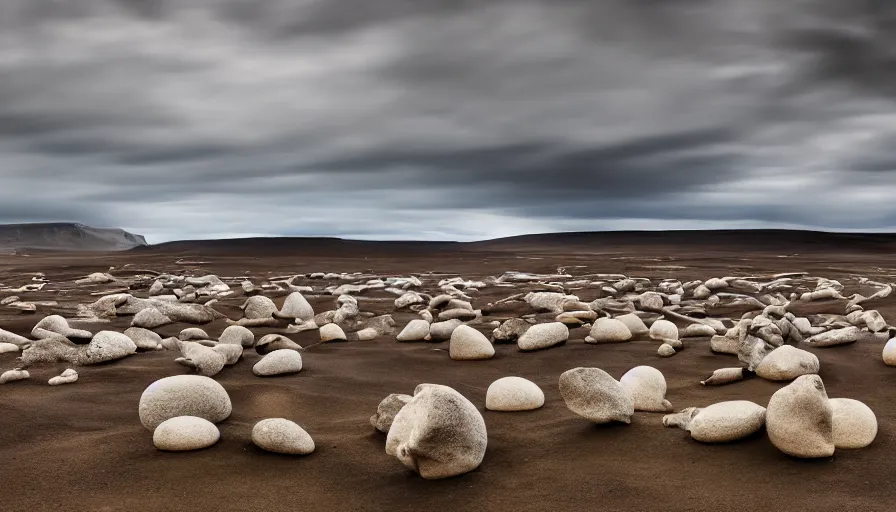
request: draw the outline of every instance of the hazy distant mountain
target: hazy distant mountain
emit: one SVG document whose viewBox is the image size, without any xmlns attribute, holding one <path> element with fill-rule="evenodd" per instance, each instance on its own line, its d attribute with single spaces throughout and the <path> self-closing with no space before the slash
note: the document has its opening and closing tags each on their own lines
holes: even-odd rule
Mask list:
<svg viewBox="0 0 896 512">
<path fill-rule="evenodd" d="M 0 252 L 11 252 L 21 249 L 55 250 L 64 251 L 118 251 L 148 245 L 143 236 L 130 233 L 120 229 L 96 228 L 77 223 L 35 223 L 31 224 L 0 224 Z"/>
</svg>

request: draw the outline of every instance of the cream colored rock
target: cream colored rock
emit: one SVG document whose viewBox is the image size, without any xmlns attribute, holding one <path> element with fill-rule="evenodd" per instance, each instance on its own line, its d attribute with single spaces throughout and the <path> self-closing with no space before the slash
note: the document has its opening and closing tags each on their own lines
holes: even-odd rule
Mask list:
<svg viewBox="0 0 896 512">
<path fill-rule="evenodd" d="M 155 428 L 153 435 L 153 443 L 157 449 L 165 451 L 189 451 L 203 449 L 214 445 L 220 438 L 220 432 L 214 424 L 204 418 L 191 416 L 179 416 L 164 421 Z"/>
<path fill-rule="evenodd" d="M 315 449 L 315 443 L 309 434 L 300 426 L 294 422 L 283 418 L 273 418 L 260 421 L 253 426 L 251 437 L 254 444 L 265 451 L 289 455 L 306 455 L 312 453 Z"/>
<path fill-rule="evenodd" d="M 656 340 L 672 339 L 675 340 L 679 339 L 679 332 L 675 324 L 670 321 L 663 319 L 661 319 L 654 322 L 651 326 L 649 332 L 650 338 Z"/>
<path fill-rule="evenodd" d="M 0 342 L 14 345 L 20 348 L 20 349 L 30 344 L 32 341 L 24 337 L 5 330 L 0 328 Z"/>
<path fill-rule="evenodd" d="M 633 336 L 641 336 L 649 333 L 649 329 L 641 318 L 633 313 L 628 313 L 630 314 L 621 315 L 615 318 L 617 320 L 625 324 Z"/>
<path fill-rule="evenodd" d="M 371 341 L 376 339 L 380 335 L 378 331 L 374 328 L 369 327 L 360 330 L 347 336 L 355 338 L 359 341 Z"/>
<path fill-rule="evenodd" d="M 248 298 L 241 307 L 243 309 L 245 318 L 251 320 L 267 319 L 273 317 L 274 313 L 278 312 L 278 309 L 271 299 L 262 295 L 257 295 Z"/>
<path fill-rule="evenodd" d="M 739 381 L 744 379 L 744 368 L 740 367 L 735 367 L 733 368 L 723 368 L 714 371 L 711 376 L 702 381 L 701 380 L 701 385 L 708 386 L 714 386 L 726 384 L 733 382 Z"/>
<path fill-rule="evenodd" d="M 225 420 L 232 412 L 231 400 L 225 389 L 219 383 L 208 377 L 193 375 L 177 375 L 158 380 L 149 385 L 141 396 L 138 409 L 141 423 L 149 430 L 154 430 L 159 424 L 168 419 L 180 416 L 197 416 L 215 423 Z"/>
<path fill-rule="evenodd" d="M 771 396 L 767 409 L 766 426 L 770 441 L 781 451 L 792 456 L 804 458 L 831 457 L 835 450 L 833 431 L 833 412 L 821 378 L 817 375 L 803 375 Z"/>
<path fill-rule="evenodd" d="M 865 404 L 857 400 L 842 398 L 834 398 L 829 400 L 832 409 L 833 427 L 833 436 L 834 444 L 837 449 L 851 449 L 868 447 L 875 439 L 878 431 L 878 424 L 875 413 Z"/>
<path fill-rule="evenodd" d="M 841 345 L 856 342 L 861 332 L 859 328 L 854 326 L 848 327 L 830 330 L 810 337 L 804 341 L 807 345 L 817 347 L 827 347 Z"/>
<path fill-rule="evenodd" d="M 492 340 L 496 343 L 509 342 L 516 343 L 520 337 L 532 326 L 522 318 L 512 318 L 505 321 L 492 332 Z"/>
<path fill-rule="evenodd" d="M 239 345 L 243 347 L 252 347 L 255 342 L 255 337 L 252 331 L 243 326 L 235 325 L 231 325 L 224 329 L 218 340 L 220 344 L 228 344 Z"/>
<path fill-rule="evenodd" d="M 78 380 L 78 373 L 73 369 L 66 369 L 63 373 L 56 377 L 51 378 L 48 382 L 48 385 L 55 386 L 73 383 Z"/>
<path fill-rule="evenodd" d="M 672 404 L 664 398 L 668 387 L 662 372 L 650 366 L 638 366 L 625 373 L 619 381 L 623 388 L 627 389 L 634 399 L 634 407 L 635 411 L 656 412 L 667 412 L 672 410 Z"/>
<path fill-rule="evenodd" d="M 889 366 L 896 366 L 896 338 L 891 338 L 885 345 L 882 354 L 882 358 L 884 363 Z"/>
<path fill-rule="evenodd" d="M 461 325 L 454 330 L 451 336 L 449 348 L 449 354 L 452 360 L 477 360 L 488 359 L 494 356 L 495 350 L 492 344 L 485 335 L 476 329 L 466 325 Z"/>
<path fill-rule="evenodd" d="M 19 346 L 11 343 L 0 342 L 0 354 L 19 352 Z"/>
<path fill-rule="evenodd" d="M 657 355 L 661 357 L 670 357 L 676 354 L 675 348 L 671 345 L 667 343 L 663 343 L 657 350 Z"/>
<path fill-rule="evenodd" d="M 486 409 L 494 411 L 525 411 L 537 409 L 543 406 L 545 401 L 544 393 L 535 383 L 523 378 L 510 376 L 502 378 L 495 381 L 488 387 L 486 395 Z"/>
<path fill-rule="evenodd" d="M 132 327 L 136 327 L 148 329 L 154 329 L 174 322 L 167 316 L 162 313 L 157 309 L 152 307 L 141 310 L 134 315 L 131 324 Z"/>
<path fill-rule="evenodd" d="M 121 333 L 113 331 L 100 331 L 95 335 L 87 346 L 79 355 L 79 363 L 85 365 L 97 364 L 121 359 L 133 354 L 137 351 L 137 346 L 129 337 Z"/>
<path fill-rule="evenodd" d="M 569 336 L 569 330 L 567 326 L 559 322 L 546 323 L 533 325 L 518 339 L 517 343 L 520 350 L 527 351 L 538 350 L 548 348 L 566 342 Z"/>
<path fill-rule="evenodd" d="M 30 378 L 30 373 L 26 370 L 10 370 L 0 374 L 0 384 L 4 384 L 17 381 L 24 380 Z"/>
<path fill-rule="evenodd" d="M 178 347 L 183 357 L 176 361 L 194 369 L 201 375 L 211 377 L 218 374 L 224 367 L 227 362 L 227 357 L 214 349 L 192 341 L 187 341 L 177 340 Z"/>
<path fill-rule="evenodd" d="M 178 334 L 178 339 L 185 341 L 204 340 L 208 340 L 212 338 L 202 329 L 193 327 L 184 329 Z"/>
<path fill-rule="evenodd" d="M 253 369 L 253 373 L 258 376 L 270 376 L 297 373 L 301 371 L 303 367 L 303 361 L 300 353 L 294 350 L 286 349 L 281 349 L 270 352 L 254 365 Z"/>
<path fill-rule="evenodd" d="M 127 336 L 133 341 L 137 348 L 137 350 L 146 350 L 144 351 L 158 350 L 162 349 L 161 343 L 162 339 L 160 335 L 150 330 L 136 327 L 130 327 L 122 333 Z"/>
<path fill-rule="evenodd" d="M 631 393 L 617 381 L 604 371 L 597 368 L 586 368 L 580 367 L 564 372 L 559 379 L 560 392 L 569 410 L 597 424 L 615 422 L 630 423 L 634 410 L 634 399 Z"/>
<path fill-rule="evenodd" d="M 276 350 L 287 349 L 300 351 L 304 349 L 300 345 L 283 335 L 272 333 L 261 337 L 255 344 L 255 352 L 261 355 L 265 355 Z"/>
<path fill-rule="evenodd" d="M 410 321 L 400 333 L 396 337 L 397 341 L 402 342 L 406 342 L 425 341 L 430 339 L 430 323 L 423 319 L 415 319 Z"/>
<path fill-rule="evenodd" d="M 476 407 L 462 395 L 450 387 L 431 384 L 420 384 L 415 391 L 413 399 L 398 412 L 389 431 L 386 442 L 386 454 L 397 457 L 407 468 L 415 471 L 426 479 L 437 479 L 455 476 L 474 470 L 481 464 L 487 445 L 487 434 L 485 422 Z"/>
<path fill-rule="evenodd" d="M 345 333 L 341 327 L 333 323 L 322 326 L 319 330 L 320 338 L 322 342 L 337 341 L 344 341 L 347 339 Z"/>
<path fill-rule="evenodd" d="M 758 376 L 767 380 L 778 381 L 785 381 L 792 380 L 802 375 L 817 374 L 820 368 L 818 357 L 807 351 L 799 349 L 789 345 L 784 345 L 775 349 L 761 360 L 755 371 Z"/>
<path fill-rule="evenodd" d="M 629 341 L 633 336 L 626 324 L 617 319 L 605 318 L 598 318 L 592 325 L 589 335 L 592 341 L 586 340 L 593 343 L 613 343 Z"/>
<path fill-rule="evenodd" d="M 93 335 L 89 331 L 71 328 L 68 322 L 64 317 L 57 315 L 50 315 L 38 322 L 32 330 L 32 337 L 39 339 L 51 337 L 55 334 L 70 338 L 90 339 Z"/>
<path fill-rule="evenodd" d="M 688 338 L 689 337 L 711 337 L 716 335 L 716 330 L 712 327 L 708 325 L 702 324 L 692 324 L 688 326 L 680 333 L 682 337 Z"/>
<path fill-rule="evenodd" d="M 313 308 L 304 296 L 297 291 L 290 294 L 284 301 L 283 306 L 280 311 L 274 313 L 281 318 L 290 318 L 299 319 L 303 321 L 309 321 L 313 319 L 315 315 Z"/>
<path fill-rule="evenodd" d="M 664 417 L 663 422 L 666 427 L 678 427 L 690 432 L 692 438 L 698 441 L 706 443 L 722 443 L 735 441 L 749 436 L 759 431 L 765 423 L 766 409 L 752 402 L 743 400 L 716 403 L 705 408 L 689 408 L 675 414 Z"/>
<path fill-rule="evenodd" d="M 405 394 L 390 394 L 378 404 L 376 413 L 370 419 L 371 425 L 379 431 L 383 433 L 388 433 L 390 429 L 395 417 L 398 413 L 413 397 Z"/>
</svg>

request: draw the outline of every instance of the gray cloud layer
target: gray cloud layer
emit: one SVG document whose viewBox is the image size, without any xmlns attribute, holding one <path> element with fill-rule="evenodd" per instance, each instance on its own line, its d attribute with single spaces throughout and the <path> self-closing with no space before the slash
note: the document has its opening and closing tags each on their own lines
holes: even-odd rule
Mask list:
<svg viewBox="0 0 896 512">
<path fill-rule="evenodd" d="M 781 0 L 271 0 L 158 0 L 5 0 L 0 11 L 0 222 L 69 220 L 133 230 L 153 240 L 272 234 L 330 235 L 356 237 L 473 239 L 552 230 L 641 229 L 769 226 L 875 230 L 896 228 L 896 210 L 889 196 L 896 183 L 896 5 L 873 1 Z"/>
</svg>

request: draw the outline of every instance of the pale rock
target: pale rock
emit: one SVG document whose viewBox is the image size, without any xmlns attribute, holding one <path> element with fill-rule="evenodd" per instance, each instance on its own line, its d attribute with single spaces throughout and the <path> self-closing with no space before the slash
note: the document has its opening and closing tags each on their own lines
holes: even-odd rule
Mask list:
<svg viewBox="0 0 896 512">
<path fill-rule="evenodd" d="M 173 323 L 172 320 L 155 308 L 147 308 L 135 313 L 130 326 L 148 329 L 153 329 Z"/>
<path fill-rule="evenodd" d="M 655 292 L 644 292 L 638 299 L 642 309 L 649 311 L 661 311 L 664 305 L 662 296 Z"/>
<path fill-rule="evenodd" d="M 786 381 L 795 379 L 801 375 L 818 374 L 820 367 L 818 357 L 807 351 L 799 349 L 789 345 L 784 345 L 775 349 L 761 360 L 755 371 L 758 376 L 767 380 L 776 381 Z"/>
<path fill-rule="evenodd" d="M 896 338 L 891 338 L 885 345 L 882 354 L 882 358 L 884 363 L 889 366 L 896 366 Z"/>
<path fill-rule="evenodd" d="M 278 316 L 284 318 L 290 318 L 299 319 L 304 321 L 308 321 L 313 319 L 315 315 L 313 308 L 304 296 L 297 291 L 290 294 L 284 301 L 283 306 L 280 311 L 274 313 Z"/>
<path fill-rule="evenodd" d="M 376 413 L 370 419 L 371 425 L 379 431 L 383 433 L 388 433 L 390 429 L 395 417 L 398 413 L 413 397 L 405 394 L 390 394 L 378 404 Z"/>
<path fill-rule="evenodd" d="M 560 392 L 567 407 L 573 412 L 597 424 L 615 422 L 630 423 L 634 410 L 634 399 L 631 393 L 617 381 L 604 371 L 598 368 L 586 368 L 580 367 L 564 372 L 559 379 Z"/>
<path fill-rule="evenodd" d="M 263 450 L 274 453 L 290 455 L 306 455 L 312 453 L 315 449 L 315 443 L 309 434 L 300 426 L 294 422 L 283 418 L 272 418 L 262 420 L 255 424 L 252 430 L 251 438 L 254 444 Z"/>
<path fill-rule="evenodd" d="M 403 342 L 427 341 L 430 337 L 430 323 L 423 319 L 415 319 L 410 321 L 400 333 L 396 337 L 397 341 Z"/>
<path fill-rule="evenodd" d="M 592 325 L 589 335 L 594 343 L 613 343 L 629 341 L 633 336 L 626 324 L 617 319 L 607 318 L 598 318 Z"/>
<path fill-rule="evenodd" d="M 711 337 L 716 335 L 716 330 L 712 327 L 708 325 L 702 324 L 691 324 L 686 327 L 681 334 L 681 336 L 686 338 L 691 337 Z"/>
<path fill-rule="evenodd" d="M 89 339 L 93 336 L 89 331 L 70 328 L 68 321 L 64 317 L 57 315 L 50 315 L 38 322 L 32 330 L 32 336 L 38 339 L 48 338 L 56 334 L 69 338 Z"/>
<path fill-rule="evenodd" d="M 871 332 L 882 332 L 887 330 L 888 326 L 886 321 L 877 310 L 871 310 L 864 312 L 863 317 L 864 323 Z"/>
<path fill-rule="evenodd" d="M 616 317 L 615 319 L 625 324 L 633 336 L 641 336 L 649 333 L 649 329 L 641 318 L 635 314 L 630 313 Z"/>
<path fill-rule="evenodd" d="M 78 380 L 78 373 L 73 369 L 66 369 L 63 373 L 56 377 L 51 378 L 48 382 L 48 385 L 55 386 L 73 383 Z"/>
<path fill-rule="evenodd" d="M 773 394 L 767 407 L 766 426 L 769 438 L 774 446 L 788 455 L 804 458 L 830 457 L 834 454 L 835 448 L 833 432 L 833 412 L 821 378 L 817 375 L 803 375 Z"/>
<path fill-rule="evenodd" d="M 664 425 L 668 427 L 678 427 L 690 432 L 692 438 L 698 441 L 706 443 L 724 443 L 739 440 L 749 436 L 759 431 L 765 422 L 766 408 L 752 402 L 743 400 L 736 400 L 717 403 L 704 408 L 688 408 L 678 413 L 666 416 L 663 420 Z"/>
<path fill-rule="evenodd" d="M 141 423 L 148 429 L 152 431 L 165 420 L 180 416 L 198 416 L 214 423 L 222 421 L 229 417 L 232 411 L 231 400 L 222 385 L 208 377 L 193 375 L 177 375 L 158 380 L 149 385 L 141 396 L 138 409 Z"/>
<path fill-rule="evenodd" d="M 670 357 L 676 354 L 676 350 L 671 345 L 667 343 L 662 343 L 657 350 L 657 355 L 661 357 Z"/>
<path fill-rule="evenodd" d="M 251 330 L 243 326 L 235 325 L 231 325 L 224 329 L 218 340 L 220 344 L 229 344 L 238 345 L 242 347 L 252 347 L 255 342 L 255 337 Z"/>
<path fill-rule="evenodd" d="M 286 349 L 293 350 L 303 350 L 303 347 L 283 335 L 272 333 L 261 337 L 255 345 L 256 354 L 265 355 L 276 350 Z"/>
<path fill-rule="evenodd" d="M 18 352 L 20 347 L 12 343 L 0 342 L 0 354 Z"/>
<path fill-rule="evenodd" d="M 20 348 L 22 348 L 30 344 L 31 344 L 31 340 L 24 337 L 5 330 L 0 328 L 0 342 L 15 345 Z"/>
<path fill-rule="evenodd" d="M 833 436 L 834 444 L 837 449 L 851 449 L 868 447 L 875 439 L 878 431 L 878 424 L 874 412 L 865 404 L 857 400 L 842 398 L 833 398 L 829 400 L 832 409 L 833 427 Z"/>
<path fill-rule="evenodd" d="M 320 338 L 322 342 L 337 341 L 344 341 L 347 339 L 345 333 L 341 327 L 334 323 L 323 325 L 319 330 Z"/>
<path fill-rule="evenodd" d="M 545 399 L 543 391 L 534 383 L 526 379 L 511 376 L 502 378 L 495 381 L 488 387 L 486 395 L 486 409 L 494 411 L 525 411 L 537 409 L 544 405 Z"/>
<path fill-rule="evenodd" d="M 466 325 L 460 325 L 453 332 L 450 339 L 449 352 L 451 359 L 456 360 L 477 360 L 488 359 L 494 356 L 495 350 L 493 346 L 486 336 L 476 329 Z"/>
<path fill-rule="evenodd" d="M 369 327 L 360 330 L 352 334 L 360 341 L 370 341 L 376 339 L 380 335 L 378 331 L 374 328 Z"/>
<path fill-rule="evenodd" d="M 133 354 L 137 351 L 137 346 L 129 337 L 121 333 L 113 331 L 101 331 L 94 335 L 88 346 L 81 352 L 78 363 L 85 365 L 89 365 L 102 363 L 110 361 L 118 360 Z"/>
<path fill-rule="evenodd" d="M 257 295 L 248 298 L 241 307 L 243 309 L 245 318 L 250 320 L 257 319 L 270 319 L 278 310 L 274 302 L 268 297 L 261 295 Z"/>
<path fill-rule="evenodd" d="M 559 322 L 546 323 L 533 325 L 519 338 L 517 343 L 520 350 L 527 351 L 538 350 L 548 348 L 563 343 L 568 340 L 569 334 L 569 330 L 567 326 Z"/>
<path fill-rule="evenodd" d="M 492 333 L 492 340 L 496 343 L 507 342 L 516 343 L 520 337 L 532 326 L 522 318 L 512 318 L 505 321 L 497 328 Z"/>
<path fill-rule="evenodd" d="M 237 363 L 241 357 L 243 352 L 243 346 L 236 344 L 224 344 L 223 343 L 212 347 L 212 350 L 222 355 L 225 359 L 225 365 L 229 366 Z"/>
<path fill-rule="evenodd" d="M 24 380 L 30 378 L 30 373 L 26 370 L 10 370 L 0 374 L 0 384 L 4 384 L 17 381 Z"/>
<path fill-rule="evenodd" d="M 220 438 L 220 433 L 217 427 L 211 422 L 201 417 L 189 416 L 177 416 L 164 421 L 155 428 L 153 435 L 153 443 L 157 449 L 165 451 L 189 451 L 202 449 L 214 445 Z"/>
<path fill-rule="evenodd" d="M 212 338 L 202 329 L 198 328 L 186 328 L 181 331 L 178 335 L 178 339 L 182 341 L 204 340 L 208 340 Z"/>
<path fill-rule="evenodd" d="M 669 320 L 661 319 L 654 322 L 650 327 L 649 334 L 651 339 L 657 340 L 670 339 L 679 339 L 679 332 L 677 326 Z"/>
<path fill-rule="evenodd" d="M 744 368 L 740 367 L 735 367 L 733 368 L 723 368 L 714 371 L 711 376 L 702 381 L 701 380 L 701 385 L 708 386 L 714 386 L 726 384 L 733 382 L 739 381 L 744 379 Z"/>
<path fill-rule="evenodd" d="M 254 365 L 253 369 L 253 373 L 258 376 L 270 376 L 297 373 L 301 371 L 303 366 L 301 354 L 295 350 L 285 349 L 280 349 L 269 353 Z"/>
<path fill-rule="evenodd" d="M 133 341 L 137 348 L 137 350 L 158 350 L 162 349 L 161 343 L 162 339 L 160 335 L 150 330 L 136 327 L 130 327 L 122 333 L 127 336 Z"/>
<path fill-rule="evenodd" d="M 177 361 L 194 369 L 201 375 L 211 377 L 218 374 L 224 367 L 227 362 L 227 357 L 223 354 L 214 350 L 214 349 L 192 341 L 186 341 L 178 340 L 178 347 L 183 357 Z"/>
<path fill-rule="evenodd" d="M 386 444 L 386 454 L 397 457 L 406 467 L 415 471 L 426 479 L 437 479 L 451 477 L 472 471 L 481 464 L 487 445 L 487 430 L 482 416 L 473 404 L 459 393 L 450 387 L 431 384 L 421 384 L 417 388 L 411 401 L 398 412 L 388 433 Z"/>
<path fill-rule="evenodd" d="M 658 369 L 648 366 L 638 366 L 628 371 L 620 378 L 619 383 L 630 392 L 634 400 L 634 407 L 636 411 L 655 412 L 666 412 L 672 410 L 672 405 L 665 397 L 667 386 L 664 376 Z"/>
<path fill-rule="evenodd" d="M 856 342 L 861 332 L 859 328 L 854 326 L 830 330 L 807 338 L 804 342 L 808 345 L 815 347 L 827 347 L 841 345 Z"/>
</svg>

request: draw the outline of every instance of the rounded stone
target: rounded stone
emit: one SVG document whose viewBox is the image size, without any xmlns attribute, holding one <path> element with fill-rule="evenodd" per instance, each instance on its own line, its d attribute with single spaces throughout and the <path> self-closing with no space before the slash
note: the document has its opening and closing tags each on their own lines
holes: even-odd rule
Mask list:
<svg viewBox="0 0 896 512">
<path fill-rule="evenodd" d="M 606 318 L 598 318 L 593 324 L 589 334 L 594 343 L 613 343 L 629 341 L 633 336 L 627 325 L 618 319 Z"/>
<path fill-rule="evenodd" d="M 99 331 L 92 339 L 81 356 L 79 362 L 84 365 L 97 364 L 120 359 L 133 354 L 137 351 L 137 346 L 129 337 L 122 333 L 113 331 Z"/>
<path fill-rule="evenodd" d="M 225 420 L 232 413 L 232 405 L 229 396 L 223 386 L 209 377 L 194 375 L 178 375 L 157 380 L 147 387 L 140 398 L 138 410 L 141 423 L 149 430 L 153 430 L 164 421 L 179 416 L 196 416 L 215 423 Z"/>
<path fill-rule="evenodd" d="M 657 354 L 661 357 L 669 357 L 674 356 L 676 352 L 675 348 L 671 345 L 667 343 L 663 343 L 657 350 Z"/>
<path fill-rule="evenodd" d="M 626 314 L 616 317 L 615 319 L 625 324 L 633 336 L 640 336 L 649 333 L 649 329 L 641 318 L 637 315 L 633 313 Z"/>
<path fill-rule="evenodd" d="M 214 445 L 220 438 L 220 433 L 217 427 L 211 422 L 201 417 L 189 416 L 178 416 L 164 421 L 155 428 L 153 435 L 153 443 L 157 449 L 165 451 L 189 451 L 203 449 Z"/>
<path fill-rule="evenodd" d="M 670 321 L 663 319 L 659 319 L 652 324 L 649 330 L 650 337 L 655 340 L 664 340 L 666 339 L 679 340 L 679 332 L 675 324 Z"/>
<path fill-rule="evenodd" d="M 423 319 L 415 319 L 410 321 L 396 337 L 397 341 L 402 342 L 424 341 L 429 339 L 430 335 L 430 323 Z"/>
<path fill-rule="evenodd" d="M 255 337 L 252 331 L 243 326 L 235 325 L 226 327 L 219 337 L 218 341 L 222 344 L 230 344 L 239 345 L 243 347 L 252 347 L 255 342 Z"/>
<path fill-rule="evenodd" d="M 254 365 L 253 369 L 253 373 L 258 376 L 270 376 L 295 373 L 300 372 L 303 366 L 302 358 L 300 353 L 294 350 L 288 349 L 281 349 L 270 352 Z"/>
<path fill-rule="evenodd" d="M 545 401 L 544 393 L 535 383 L 523 378 L 511 376 L 502 378 L 495 381 L 488 387 L 486 395 L 486 409 L 494 411 L 524 411 L 537 409 L 543 406 Z"/>
<path fill-rule="evenodd" d="M 492 344 L 485 335 L 476 329 L 466 325 L 460 325 L 453 332 L 450 339 L 449 352 L 451 359 L 456 360 L 479 360 L 488 359 L 494 356 L 495 350 Z"/>
<path fill-rule="evenodd" d="M 667 390 L 667 385 L 663 374 L 657 369 L 650 366 L 638 366 L 628 371 L 620 378 L 619 383 L 630 392 L 634 400 L 634 407 L 636 411 L 655 412 L 667 412 L 672 410 L 672 405 L 665 397 Z"/>
<path fill-rule="evenodd" d="M 889 366 L 896 366 L 896 338 L 892 338 L 886 343 L 882 353 L 882 358 L 884 363 Z"/>
<path fill-rule="evenodd" d="M 519 349 L 525 351 L 539 350 L 551 347 L 566 342 L 569 336 L 569 330 L 567 326 L 560 322 L 551 322 L 533 325 L 523 334 L 519 338 L 517 342 Z"/>
<path fill-rule="evenodd" d="M 378 404 L 376 413 L 370 419 L 371 425 L 382 433 L 388 433 L 390 429 L 395 417 L 398 413 L 413 397 L 405 394 L 390 394 Z"/>
<path fill-rule="evenodd" d="M 707 443 L 721 443 L 734 441 L 750 436 L 761 429 L 765 421 L 766 409 L 752 402 L 743 400 L 736 400 L 717 403 L 702 409 L 692 420 L 688 429 L 693 439 Z"/>
<path fill-rule="evenodd" d="M 774 350 L 764 357 L 756 368 L 756 374 L 763 379 L 775 381 L 785 381 L 792 380 L 802 375 L 817 374 L 820 368 L 819 358 L 810 352 L 788 345 L 782 345 Z"/>
<path fill-rule="evenodd" d="M 346 341 L 346 336 L 344 330 L 339 326 L 333 323 L 330 323 L 320 327 L 319 334 L 322 342 L 337 341 Z"/>
<path fill-rule="evenodd" d="M 834 444 L 836 448 L 851 449 L 868 447 L 875 439 L 878 431 L 878 424 L 874 412 L 865 404 L 858 400 L 843 398 L 832 398 L 830 402 L 833 415 L 833 428 Z"/>
<path fill-rule="evenodd" d="M 270 452 L 291 455 L 306 455 L 312 453 L 315 449 L 315 443 L 309 434 L 300 426 L 294 422 L 283 418 L 272 418 L 259 421 L 253 428 L 251 437 L 254 444 L 263 450 Z"/>
<path fill-rule="evenodd" d="M 821 378 L 817 375 L 804 375 L 774 393 L 769 402 L 766 415 L 766 428 L 771 442 L 781 451 L 795 457 L 808 458 L 831 457 L 835 450 L 833 435 L 833 412 Z"/>
<path fill-rule="evenodd" d="M 560 392 L 568 408 L 574 413 L 598 424 L 614 422 L 630 423 L 634 410 L 634 399 L 631 393 L 610 375 L 598 368 L 587 368 L 579 367 L 565 372 L 560 376 L 559 383 Z"/>
</svg>

